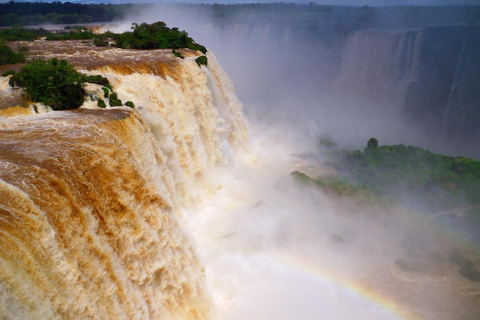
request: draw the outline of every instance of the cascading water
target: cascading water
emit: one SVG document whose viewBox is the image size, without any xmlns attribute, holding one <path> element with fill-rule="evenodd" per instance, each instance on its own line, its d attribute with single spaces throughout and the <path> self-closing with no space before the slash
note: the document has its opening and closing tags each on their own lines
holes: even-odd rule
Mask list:
<svg viewBox="0 0 480 320">
<path fill-rule="evenodd" d="M 60 43 L 30 43 L 32 53 L 48 52 L 47 57 L 66 57 L 83 72 L 107 76 L 121 101 L 132 100 L 137 108 L 99 109 L 95 98 L 104 97 L 100 87 L 93 85 L 87 88 L 89 99 L 80 110 L 52 112 L 37 104 L 37 112 L 14 90 L 2 85 L 1 90 L 10 97 L 0 100 L 0 313 L 1 319 L 274 319 L 425 319 L 478 319 L 478 285 L 460 277 L 446 258 L 449 248 L 445 241 L 410 213 L 365 199 L 324 194 L 311 186 L 299 184 L 288 175 L 295 170 L 307 171 L 308 161 L 294 154 L 312 149 L 295 126 L 276 128 L 270 123 L 252 121 L 250 141 L 241 105 L 235 95 L 232 84 L 212 55 L 208 53 L 208 67 L 199 68 L 193 60 L 196 54 L 186 51 L 186 60 L 175 59 L 168 50 L 139 51 L 88 47 L 76 41 Z M 394 265 L 399 258 L 406 258 L 417 271 L 407 272 Z"/>
<path fill-rule="evenodd" d="M 81 69 L 107 75 L 121 99 L 135 101 L 137 112 L 127 108 L 103 110 L 96 107 L 96 102 L 88 100 L 80 110 L 35 114 L 32 108 L 17 107 L 16 101 L 2 100 L 0 131 L 0 239 L 0 316 L 6 319 L 212 319 L 212 309 L 203 271 L 189 237 L 178 223 L 183 208 L 194 201 L 198 203 L 200 195 L 206 196 L 212 186 L 204 175 L 213 167 L 227 162 L 233 151 L 244 143 L 247 133 L 239 102 L 228 79 L 216 62 L 213 55 L 209 55 L 209 69 L 198 67 L 194 60 L 177 61 L 160 50 L 147 52 L 142 56 L 137 52 L 129 58 L 127 51 L 113 50 L 95 51 L 79 45 L 80 53 L 70 55 L 60 48 L 48 57 L 67 57 Z M 91 85 L 86 89 L 91 97 L 103 97 L 99 86 Z M 12 89 L 2 86 L 4 95 L 15 95 Z M 36 113 L 43 109 L 36 105 Z M 97 54 L 96 60 L 88 57 Z"/>
</svg>

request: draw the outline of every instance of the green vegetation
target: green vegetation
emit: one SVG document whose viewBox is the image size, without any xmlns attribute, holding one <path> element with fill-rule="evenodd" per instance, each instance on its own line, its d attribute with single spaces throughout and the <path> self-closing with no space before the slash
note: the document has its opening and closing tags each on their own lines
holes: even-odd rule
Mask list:
<svg viewBox="0 0 480 320">
<path fill-rule="evenodd" d="M 195 61 L 200 68 L 201 66 L 202 65 L 208 66 L 208 60 L 206 56 L 201 56 L 196 59 L 195 60 Z"/>
<path fill-rule="evenodd" d="M 118 99 L 117 93 L 113 92 L 112 92 L 109 97 L 109 105 L 113 107 L 118 106 L 123 106 L 122 100 Z"/>
<path fill-rule="evenodd" d="M 106 78 L 100 75 L 84 75 L 83 78 L 83 82 L 86 82 L 101 85 L 105 86 L 105 87 L 108 90 L 106 87 L 107 86 L 110 86 L 109 80 Z"/>
<path fill-rule="evenodd" d="M 79 108 L 83 103 L 85 94 L 84 85 L 87 82 L 101 85 L 110 86 L 108 79 L 99 75 L 84 75 L 77 72 L 72 65 L 65 60 L 59 60 L 55 58 L 51 60 L 46 60 L 41 58 L 37 58 L 26 64 L 20 72 L 13 74 L 9 81 L 10 86 L 21 86 L 25 88 L 25 92 L 32 101 L 44 103 L 49 106 L 54 110 L 61 110 Z M 99 107 L 105 107 L 105 102 L 99 98 L 98 103 Z M 119 99 L 115 98 L 114 103 L 118 104 Z M 107 93 L 109 89 L 103 86 Z"/>
<path fill-rule="evenodd" d="M 221 5 L 217 4 L 186 4 L 164 5 L 167 9 L 174 8 L 187 15 L 192 14 L 217 24 L 257 23 L 263 21 L 273 26 L 298 26 L 307 25 L 309 32 L 322 36 L 322 28 L 331 28 L 347 31 L 371 28 L 416 28 L 429 25 L 448 24 L 465 24 L 476 25 L 480 20 L 480 6 L 474 6 L 408 6 L 380 7 L 358 6 L 354 7 L 310 4 L 278 3 Z M 122 19 L 125 15 L 140 11 L 147 12 L 155 4 L 121 4 L 117 5 L 105 4 L 81 4 L 69 2 L 64 3 L 57 1 L 51 3 L 31 2 L 11 2 L 0 4 L 0 26 L 29 25 L 39 25 L 47 23 L 60 24 L 102 22 Z"/>
<path fill-rule="evenodd" d="M 16 72 L 13 70 L 9 70 L 7 71 L 1 74 L 3 75 L 0 76 L 4 77 L 11 76 L 9 75 L 14 75 Z"/>
<path fill-rule="evenodd" d="M 46 40 L 52 41 L 69 40 L 80 40 L 93 39 L 96 35 L 86 27 L 81 27 L 70 31 L 57 34 L 52 34 L 48 36 L 47 36 Z"/>
<path fill-rule="evenodd" d="M 6 29 L 0 31 L 0 38 L 8 41 L 29 40 L 36 40 L 42 37 L 46 37 L 46 40 L 58 41 L 65 40 L 86 40 L 93 39 L 95 46 L 109 46 L 109 40 L 113 40 L 113 45 L 120 48 L 129 49 L 174 49 L 172 53 L 176 56 L 183 59 L 184 57 L 181 53 L 176 51 L 175 49 L 185 48 L 193 50 L 198 50 L 206 55 L 207 49 L 203 46 L 198 44 L 190 37 L 186 31 L 181 31 L 176 28 L 168 28 L 164 22 L 156 22 L 151 24 L 143 23 L 139 25 L 135 23 L 132 26 L 132 31 L 117 34 L 110 32 L 106 32 L 102 34 L 95 34 L 86 27 L 78 26 L 74 26 L 67 29 L 63 32 L 55 33 L 50 32 L 43 29 L 28 29 L 17 27 Z"/>
<path fill-rule="evenodd" d="M 367 147 L 370 148 L 374 148 L 378 147 L 378 140 L 375 138 L 370 138 L 367 143 Z"/>
<path fill-rule="evenodd" d="M 94 44 L 95 46 L 104 47 L 108 46 L 109 44 L 105 37 L 96 36 L 94 39 Z"/>
<path fill-rule="evenodd" d="M 7 28 L 0 30 L 0 39 L 7 41 L 32 41 L 40 38 L 41 37 L 46 37 L 52 35 L 52 33 L 42 28 L 36 29 L 29 29 L 16 26 L 11 28 Z"/>
<path fill-rule="evenodd" d="M 105 87 L 102 87 L 102 89 L 104 93 L 104 97 L 107 98 L 109 97 L 109 92 L 110 92 L 109 88 Z"/>
<path fill-rule="evenodd" d="M 106 104 L 104 100 L 99 98 L 97 102 L 98 107 L 102 108 L 106 108 Z"/>
<path fill-rule="evenodd" d="M 7 3 L 0 4 L 0 26 L 29 25 L 39 25 L 47 23 L 57 24 L 88 23 L 96 21 L 110 21 L 122 18 L 124 13 L 131 11 L 131 5 L 117 5 L 113 6 L 109 4 L 91 4 L 85 5 L 69 2 L 62 3 L 57 1 L 50 3 L 46 3 L 36 2 L 32 3 L 24 2 L 15 2 L 11 1 Z"/>
<path fill-rule="evenodd" d="M 185 57 L 182 53 L 177 51 L 174 49 L 173 48 L 172 52 L 174 56 L 179 58 L 184 59 Z"/>
<path fill-rule="evenodd" d="M 125 104 L 125 106 L 127 106 L 131 108 L 135 108 L 135 106 L 133 102 L 131 101 L 127 101 Z"/>
<path fill-rule="evenodd" d="M 85 91 L 84 88 L 84 77 L 79 73 L 65 60 L 59 60 L 55 58 L 49 61 L 42 59 L 36 59 L 25 65 L 21 71 L 10 78 L 10 86 L 23 86 L 27 95 L 35 102 L 41 102 L 51 107 L 55 110 L 71 109 L 80 107 L 84 100 Z"/>
<path fill-rule="evenodd" d="M 377 194 L 394 199 L 399 199 L 407 196 L 410 201 L 427 204 L 429 208 L 436 211 L 447 210 L 460 206 L 480 204 L 480 162 L 461 157 L 450 157 L 437 154 L 417 147 L 400 145 L 386 146 L 378 146 L 378 140 L 373 138 L 368 141 L 367 147 L 363 151 L 336 150 L 331 153 L 331 165 L 340 173 L 340 177 L 354 184 L 366 187 L 372 190 Z"/>
<path fill-rule="evenodd" d="M 20 48 L 16 52 L 9 47 L 4 41 L 0 40 L 0 65 L 10 64 L 14 64 L 18 63 L 25 62 L 25 54 L 27 50 L 24 46 Z"/>
<path fill-rule="evenodd" d="M 194 50 L 199 50 L 205 54 L 207 49 L 205 47 L 195 43 L 192 38 L 188 37 L 188 33 L 184 31 L 179 31 L 178 28 L 168 28 L 165 23 L 160 21 L 151 24 L 143 23 L 139 25 L 135 23 L 131 26 L 133 31 L 125 32 L 121 34 L 112 34 L 112 38 L 116 41 L 116 46 L 125 49 L 162 49 L 173 48 L 171 49 L 188 48 Z"/>
<path fill-rule="evenodd" d="M 293 172 L 292 176 L 300 183 L 317 187 L 328 193 L 349 197 L 374 204 L 385 205 L 398 204 L 430 217 L 440 223 L 450 226 L 454 225 L 476 244 L 480 246 L 480 238 L 477 231 L 480 226 L 480 162 L 462 157 L 453 157 L 436 154 L 418 147 L 401 145 L 380 146 L 377 139 L 373 138 L 368 141 L 367 147 L 363 150 L 349 150 L 334 148 L 326 148 L 320 144 L 328 160 L 323 164 L 333 170 L 331 175 L 314 179 L 301 172 Z M 480 272 L 470 263 L 458 262 L 461 269 L 460 274 L 469 279 L 479 282 Z M 400 261 L 397 265 L 401 268 L 408 267 Z"/>
<path fill-rule="evenodd" d="M 328 149 L 334 148 L 336 145 L 336 144 L 333 140 L 330 135 L 326 134 L 322 134 L 319 141 L 319 145 L 323 148 Z"/>
</svg>

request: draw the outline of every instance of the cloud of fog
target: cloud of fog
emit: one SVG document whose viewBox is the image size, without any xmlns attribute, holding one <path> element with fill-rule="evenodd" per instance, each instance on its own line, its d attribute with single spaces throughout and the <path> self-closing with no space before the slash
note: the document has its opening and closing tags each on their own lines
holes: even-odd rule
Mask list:
<svg viewBox="0 0 480 320">
<path fill-rule="evenodd" d="M 195 238 L 211 285 L 219 319 L 239 320 L 245 319 L 406 319 L 411 314 L 422 315 L 427 319 L 451 319 L 460 304 L 466 313 L 479 312 L 468 296 L 467 289 L 475 288 L 475 284 L 462 282 L 448 258 L 453 241 L 436 235 L 436 231 L 400 208 L 390 208 L 377 202 L 359 198 L 338 197 L 297 181 L 288 174 L 302 163 L 291 153 L 295 149 L 294 140 L 274 130 L 265 132 L 262 138 L 255 134 L 257 129 L 254 124 L 250 151 L 240 156 L 235 166 L 225 169 L 212 178 L 218 185 L 219 193 L 191 214 L 187 227 Z M 389 307 L 382 301 L 389 301 Z"/>
<path fill-rule="evenodd" d="M 401 310 L 404 318 L 411 314 L 427 319 L 452 319 L 460 307 L 468 317 L 480 314 L 467 290 L 479 290 L 474 284 L 460 279 L 453 265 L 447 259 L 453 243 L 436 236 L 435 231 L 412 218 L 410 213 L 363 199 L 354 199 L 327 194 L 314 187 L 300 184 L 288 174 L 304 166 L 319 166 L 323 158 L 317 146 L 319 135 L 328 131 L 342 146 L 361 147 L 373 135 L 383 143 L 426 144 L 432 143 L 423 136 L 421 128 L 410 127 L 398 110 L 388 105 L 372 105 L 366 101 L 332 95 L 331 75 L 338 71 L 332 66 L 338 57 L 323 45 L 289 33 L 285 30 L 267 30 L 260 25 L 250 30 L 241 25 L 220 28 L 211 22 L 208 12 L 199 13 L 191 9 L 159 5 L 129 19 L 121 28 L 128 28 L 131 22 L 165 21 L 169 26 L 187 30 L 194 39 L 213 51 L 234 82 L 238 94 L 245 105 L 245 113 L 250 123 L 252 140 L 247 153 L 239 155 L 236 164 L 221 170 L 212 179 L 218 186 L 218 193 L 191 213 L 186 226 L 198 243 L 198 250 L 203 261 L 218 312 L 218 318 L 223 320 L 258 319 L 402 319 L 392 309 Z M 376 299 L 372 296 L 379 296 L 390 303 L 390 307 Z M 364 291 L 375 293 L 366 298 Z"/>
<path fill-rule="evenodd" d="M 288 21 L 281 25 L 262 21 L 241 22 L 234 16 L 227 15 L 222 23 L 212 21 L 213 6 L 163 5 L 156 5 L 139 14 L 133 13 L 130 21 L 165 21 L 169 26 L 187 30 L 192 37 L 212 50 L 235 84 L 237 93 L 244 104 L 246 116 L 300 128 L 307 128 L 309 132 L 328 133 L 343 147 L 362 148 L 370 137 L 377 137 L 382 144 L 410 144 L 453 155 L 478 156 L 471 146 L 473 139 L 445 140 L 436 128 L 419 121 L 412 121 L 403 108 L 403 96 L 399 92 L 383 98 L 363 96 L 354 92 L 355 86 L 367 86 L 376 79 L 367 78 L 341 82 L 336 78 L 342 76 L 343 43 L 348 35 L 334 28 L 326 33 L 296 22 L 290 26 Z M 379 88 L 393 86 L 387 80 L 381 79 L 374 84 Z M 360 61 L 357 68 L 368 68 Z M 385 90 L 387 96 L 392 92 Z M 367 63 L 378 63 L 374 60 Z"/>
</svg>

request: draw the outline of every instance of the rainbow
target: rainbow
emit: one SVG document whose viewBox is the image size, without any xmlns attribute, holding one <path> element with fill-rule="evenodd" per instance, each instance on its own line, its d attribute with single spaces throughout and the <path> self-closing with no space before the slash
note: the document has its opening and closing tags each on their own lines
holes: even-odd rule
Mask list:
<svg viewBox="0 0 480 320">
<path fill-rule="evenodd" d="M 386 313 L 392 316 L 387 319 L 410 320 L 424 320 L 418 316 L 411 313 L 403 308 L 398 304 L 379 294 L 374 290 L 363 285 L 340 277 L 335 275 L 330 271 L 308 261 L 284 252 L 276 252 L 270 256 L 275 260 L 283 265 L 314 277 L 323 282 L 327 282 L 335 287 L 341 288 L 356 297 L 358 297 L 368 301 L 375 306 L 380 308 Z"/>
</svg>

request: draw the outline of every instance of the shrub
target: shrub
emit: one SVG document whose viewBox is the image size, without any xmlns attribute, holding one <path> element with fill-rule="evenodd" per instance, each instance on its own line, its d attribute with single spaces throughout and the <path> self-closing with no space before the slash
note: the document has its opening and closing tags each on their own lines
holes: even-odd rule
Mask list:
<svg viewBox="0 0 480 320">
<path fill-rule="evenodd" d="M 83 79 L 84 83 L 85 82 L 102 85 L 105 86 L 109 86 L 110 84 L 108 79 L 100 75 L 85 75 Z"/>
<path fill-rule="evenodd" d="M 208 67 L 208 60 L 206 56 L 202 56 L 198 57 L 195 61 L 200 68 L 202 66 L 200 65 L 204 65 Z"/>
<path fill-rule="evenodd" d="M 378 147 L 378 140 L 375 138 L 371 138 L 368 140 L 367 147 L 369 148 L 373 148 Z"/>
<path fill-rule="evenodd" d="M 9 47 L 5 41 L 1 40 L 0 41 L 0 65 L 13 64 L 24 62 L 25 62 L 25 54 L 28 48 L 24 47 L 19 48 L 17 52 L 16 52 Z"/>
<path fill-rule="evenodd" d="M 329 149 L 333 148 L 337 145 L 336 144 L 333 140 L 330 135 L 326 134 L 322 134 L 320 137 L 320 141 L 319 142 L 320 146 Z"/>
<path fill-rule="evenodd" d="M 104 97 L 107 98 L 109 97 L 109 89 L 106 87 L 102 87 L 102 89 L 104 93 Z"/>
<path fill-rule="evenodd" d="M 98 107 L 102 108 L 106 108 L 106 105 L 104 100 L 99 98 L 97 102 Z"/>
<path fill-rule="evenodd" d="M 125 104 L 125 106 L 127 106 L 131 108 L 135 108 L 135 106 L 133 102 L 131 101 L 127 101 Z"/>
<path fill-rule="evenodd" d="M 52 35 L 52 33 L 42 28 L 36 29 L 29 29 L 21 27 L 15 26 L 13 27 L 0 30 L 0 39 L 7 41 L 17 41 L 21 40 L 28 41 L 32 41 L 37 39 L 41 37 L 44 37 Z"/>
<path fill-rule="evenodd" d="M 9 70 L 7 71 L 3 73 L 2 72 L 2 77 L 6 77 L 11 75 L 15 75 L 13 74 L 17 73 L 13 70 Z"/>
<path fill-rule="evenodd" d="M 64 32 L 57 34 L 53 34 L 49 36 L 46 37 L 46 40 L 52 41 L 71 40 L 78 40 L 93 39 L 95 35 L 89 30 L 85 28 L 85 29 L 72 30 L 68 32 Z"/>
<path fill-rule="evenodd" d="M 177 28 L 168 28 L 164 22 L 159 21 L 151 24 L 143 23 L 139 25 L 136 23 L 132 23 L 132 31 L 119 34 L 112 34 L 112 38 L 116 41 L 116 46 L 125 49 L 162 49 L 173 48 L 171 49 L 188 48 L 194 50 L 199 50 L 206 55 L 207 51 L 205 47 L 194 42 L 192 38 L 188 36 L 187 31 L 181 31 Z"/>
<path fill-rule="evenodd" d="M 107 40 L 102 38 L 96 37 L 94 39 L 94 45 L 96 46 L 105 47 L 103 46 L 108 46 L 109 43 L 106 41 Z"/>
<path fill-rule="evenodd" d="M 179 58 L 184 59 L 185 57 L 186 56 L 182 55 L 182 53 L 177 51 L 174 49 L 173 48 L 172 52 L 174 56 Z"/>
<path fill-rule="evenodd" d="M 36 59 L 25 65 L 21 71 L 10 78 L 10 85 L 14 86 L 17 85 L 25 87 L 25 91 L 30 98 L 36 102 L 41 102 L 52 107 L 53 110 L 58 110 L 78 108 L 83 104 L 85 92 L 84 87 L 83 76 L 79 73 L 65 60 L 59 60 L 55 58 L 49 61 L 42 59 Z"/>
<path fill-rule="evenodd" d="M 110 94 L 109 101 L 109 105 L 113 107 L 118 106 L 122 106 L 123 104 L 121 100 L 119 99 L 118 98 L 117 93 L 113 92 Z"/>
<path fill-rule="evenodd" d="M 203 46 L 195 43 L 191 43 L 186 47 L 192 50 L 196 50 L 200 51 L 204 54 L 208 53 L 207 52 L 207 51 L 206 47 Z"/>
</svg>

